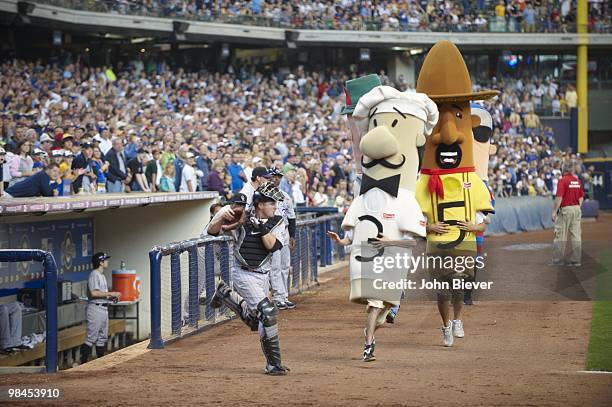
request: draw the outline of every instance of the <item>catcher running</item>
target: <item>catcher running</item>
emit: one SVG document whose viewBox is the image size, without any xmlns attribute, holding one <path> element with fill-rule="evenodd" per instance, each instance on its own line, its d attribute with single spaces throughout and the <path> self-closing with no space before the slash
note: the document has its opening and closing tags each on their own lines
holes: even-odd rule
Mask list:
<svg viewBox="0 0 612 407">
<path fill-rule="evenodd" d="M 275 216 L 278 201 L 283 201 L 283 194 L 270 182 L 259 186 L 253 195 L 253 205 L 241 218 L 241 225 L 231 230 L 222 226 L 228 222 L 235 222 L 236 214 L 228 205 L 218 212 L 207 227 L 207 234 L 215 236 L 221 233 L 232 237 L 234 241 L 234 262 L 232 268 L 232 288 L 221 280 L 218 285 L 211 302 L 213 307 L 218 308 L 224 305 L 234 311 L 252 331 L 259 331 L 262 350 L 266 359 L 265 373 L 272 375 L 285 375 L 289 369 L 282 365 L 277 320 L 278 308 L 268 297 L 270 286 L 269 274 L 272 264 L 272 254 L 282 248 L 282 243 L 274 236 L 279 232 L 275 229 L 284 227 L 282 216 Z"/>
</svg>

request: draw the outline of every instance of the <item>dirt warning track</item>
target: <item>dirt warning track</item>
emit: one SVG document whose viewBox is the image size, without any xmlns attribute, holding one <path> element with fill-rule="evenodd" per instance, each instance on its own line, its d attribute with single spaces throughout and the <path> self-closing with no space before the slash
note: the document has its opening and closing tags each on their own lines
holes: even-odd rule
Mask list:
<svg viewBox="0 0 612 407">
<path fill-rule="evenodd" d="M 287 405 L 450 406 L 602 406 L 609 405 L 612 395 L 612 375 L 576 373 L 584 368 L 590 329 L 592 303 L 588 301 L 482 301 L 466 310 L 463 318 L 467 337 L 456 340 L 453 348 L 441 347 L 440 323 L 434 302 L 410 300 L 403 303 L 396 325 L 388 325 L 377 333 L 377 362 L 362 363 L 364 307 L 348 303 L 348 278 L 346 269 L 324 275 L 321 287 L 296 297 L 297 309 L 280 312 L 280 326 L 283 362 L 293 370 L 286 377 L 270 377 L 263 374 L 263 361 L 257 336 L 236 320 L 184 339 L 159 350 L 148 351 L 130 360 L 96 370 L 66 371 L 53 375 L 26 375 L 0 376 L 2 386 L 29 387 L 60 387 L 63 391 L 62 405 L 207 405 L 213 403 L 227 405 Z M 584 239 L 608 239 L 612 216 L 604 216 L 600 222 L 583 224 Z M 550 242 L 552 232 L 544 231 L 504 237 L 507 242 Z M 528 266 L 519 268 L 520 273 L 531 273 Z M 18 405 L 40 404 L 20 401 Z"/>
</svg>

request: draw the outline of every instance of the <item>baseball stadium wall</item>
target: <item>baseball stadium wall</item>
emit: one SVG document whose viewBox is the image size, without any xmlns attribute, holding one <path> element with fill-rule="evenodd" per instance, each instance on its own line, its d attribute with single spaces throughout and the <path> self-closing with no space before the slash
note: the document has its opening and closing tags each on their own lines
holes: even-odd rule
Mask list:
<svg viewBox="0 0 612 407">
<path fill-rule="evenodd" d="M 152 247 L 170 241 L 178 241 L 199 236 L 204 226 L 208 222 L 210 206 L 219 195 L 215 192 L 157 194 L 137 193 L 126 195 L 87 195 L 64 198 L 29 198 L 5 200 L 0 200 L 0 249 L 39 249 L 51 252 L 57 263 L 59 281 L 71 282 L 70 291 L 79 296 L 86 296 L 86 281 L 89 273 L 92 269 L 91 256 L 95 251 L 104 251 L 110 254 L 110 268 L 105 272 L 109 287 L 112 280 L 112 270 L 119 269 L 123 260 L 127 269 L 135 270 L 140 280 L 140 296 L 137 307 L 136 301 L 126 306 L 127 317 L 140 318 L 126 320 L 126 330 L 132 333 L 135 340 L 147 338 L 150 334 L 149 261 L 148 253 Z M 15 301 L 18 289 L 41 289 L 44 285 L 44 274 L 41 264 L 29 263 L 0 263 L 0 303 Z M 162 293 L 162 302 L 170 304 L 170 294 L 169 290 Z"/>
</svg>

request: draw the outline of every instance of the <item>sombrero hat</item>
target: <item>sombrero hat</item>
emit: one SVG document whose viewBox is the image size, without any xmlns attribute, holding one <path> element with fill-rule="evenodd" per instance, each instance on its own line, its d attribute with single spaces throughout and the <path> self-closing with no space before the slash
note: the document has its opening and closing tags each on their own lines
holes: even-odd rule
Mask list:
<svg viewBox="0 0 612 407">
<path fill-rule="evenodd" d="M 499 91 L 493 90 L 484 90 L 477 92 L 473 92 L 470 76 L 464 60 L 458 48 L 451 42 L 445 40 L 437 43 L 430 49 L 425 59 L 418 78 L 417 83 L 416 91 L 427 94 L 434 102 L 458 102 L 488 99 L 499 94 Z"/>
</svg>

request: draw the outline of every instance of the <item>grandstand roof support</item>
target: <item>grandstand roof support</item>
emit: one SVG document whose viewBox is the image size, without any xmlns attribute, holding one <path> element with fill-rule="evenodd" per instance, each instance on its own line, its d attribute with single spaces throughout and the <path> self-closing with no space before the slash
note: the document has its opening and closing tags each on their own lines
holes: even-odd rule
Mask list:
<svg viewBox="0 0 612 407">
<path fill-rule="evenodd" d="M 576 71 L 578 103 L 578 152 L 586 154 L 588 150 L 588 54 L 588 38 L 587 19 L 588 13 L 587 0 L 578 0 L 577 15 L 577 32 L 579 36 L 579 44 L 577 47 L 577 56 Z"/>
</svg>

